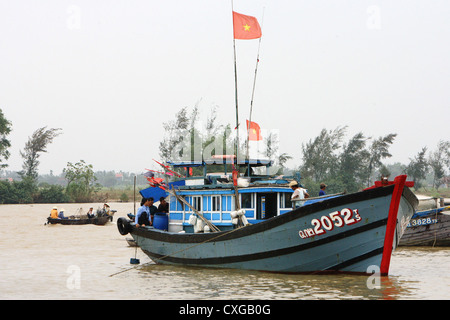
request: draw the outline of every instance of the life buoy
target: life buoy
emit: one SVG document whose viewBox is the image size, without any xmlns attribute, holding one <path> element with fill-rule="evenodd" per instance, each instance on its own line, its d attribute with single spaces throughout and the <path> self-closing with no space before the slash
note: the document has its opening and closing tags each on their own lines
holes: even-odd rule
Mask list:
<svg viewBox="0 0 450 320">
<path fill-rule="evenodd" d="M 121 235 L 125 235 L 129 233 L 131 231 L 131 227 L 128 220 L 126 218 L 122 217 L 121 217 L 117 220 L 117 224 L 118 230 Z"/>
</svg>

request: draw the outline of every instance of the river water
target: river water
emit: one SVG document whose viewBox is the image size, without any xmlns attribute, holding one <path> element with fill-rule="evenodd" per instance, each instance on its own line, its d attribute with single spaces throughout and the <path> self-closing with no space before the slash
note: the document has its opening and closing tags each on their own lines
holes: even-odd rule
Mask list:
<svg viewBox="0 0 450 320">
<path fill-rule="evenodd" d="M 111 208 L 117 211 L 112 222 L 104 226 L 86 225 L 76 226 L 44 225 L 53 205 L 49 204 L 25 205 L 0 205 L 0 299 L 69 299 L 87 299 L 216 300 L 250 300 L 333 299 L 339 300 L 354 299 L 450 299 L 450 248 L 401 248 L 393 253 L 389 277 L 342 275 L 290 275 L 234 270 L 222 270 L 155 265 L 141 250 L 129 247 L 124 237 L 119 234 L 115 222 L 117 218 L 133 211 L 133 203 L 111 203 Z M 85 213 L 91 205 L 96 209 L 102 205 L 96 204 L 65 204 L 56 206 L 65 209 L 65 215 L 74 214 L 81 206 Z M 141 260 L 139 265 L 130 265 L 130 259 L 135 257 Z"/>
</svg>

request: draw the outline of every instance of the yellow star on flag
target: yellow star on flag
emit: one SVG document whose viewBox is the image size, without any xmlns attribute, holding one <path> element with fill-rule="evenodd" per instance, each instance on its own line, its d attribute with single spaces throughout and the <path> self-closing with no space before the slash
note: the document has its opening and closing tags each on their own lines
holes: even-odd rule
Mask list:
<svg viewBox="0 0 450 320">
<path fill-rule="evenodd" d="M 248 40 L 253 39 L 261 38 L 262 35 L 260 26 L 256 18 L 251 16 L 240 14 L 233 11 L 233 19 L 234 39 Z"/>
</svg>

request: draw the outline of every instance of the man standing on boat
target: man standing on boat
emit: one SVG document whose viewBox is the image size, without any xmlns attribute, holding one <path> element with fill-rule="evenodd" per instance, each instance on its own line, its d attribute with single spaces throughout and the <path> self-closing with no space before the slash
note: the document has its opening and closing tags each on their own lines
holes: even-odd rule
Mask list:
<svg viewBox="0 0 450 320">
<path fill-rule="evenodd" d="M 304 202 L 305 201 L 297 201 L 303 199 L 308 198 L 311 196 L 307 193 L 306 189 L 299 187 L 298 182 L 294 180 L 289 183 L 289 185 L 292 189 L 294 191 L 291 197 L 291 201 L 293 201 L 293 204 L 294 208 L 295 208 L 303 206 Z"/>
</svg>

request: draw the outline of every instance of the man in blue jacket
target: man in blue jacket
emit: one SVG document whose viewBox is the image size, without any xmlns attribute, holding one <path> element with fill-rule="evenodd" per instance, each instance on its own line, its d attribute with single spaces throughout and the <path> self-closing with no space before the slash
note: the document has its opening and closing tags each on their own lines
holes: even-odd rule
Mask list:
<svg viewBox="0 0 450 320">
<path fill-rule="evenodd" d="M 149 207 L 151 202 L 150 198 L 143 198 L 141 202 L 142 205 L 139 208 L 136 215 L 135 220 L 136 227 L 143 226 L 151 226 L 150 213 L 150 209 Z"/>
</svg>

